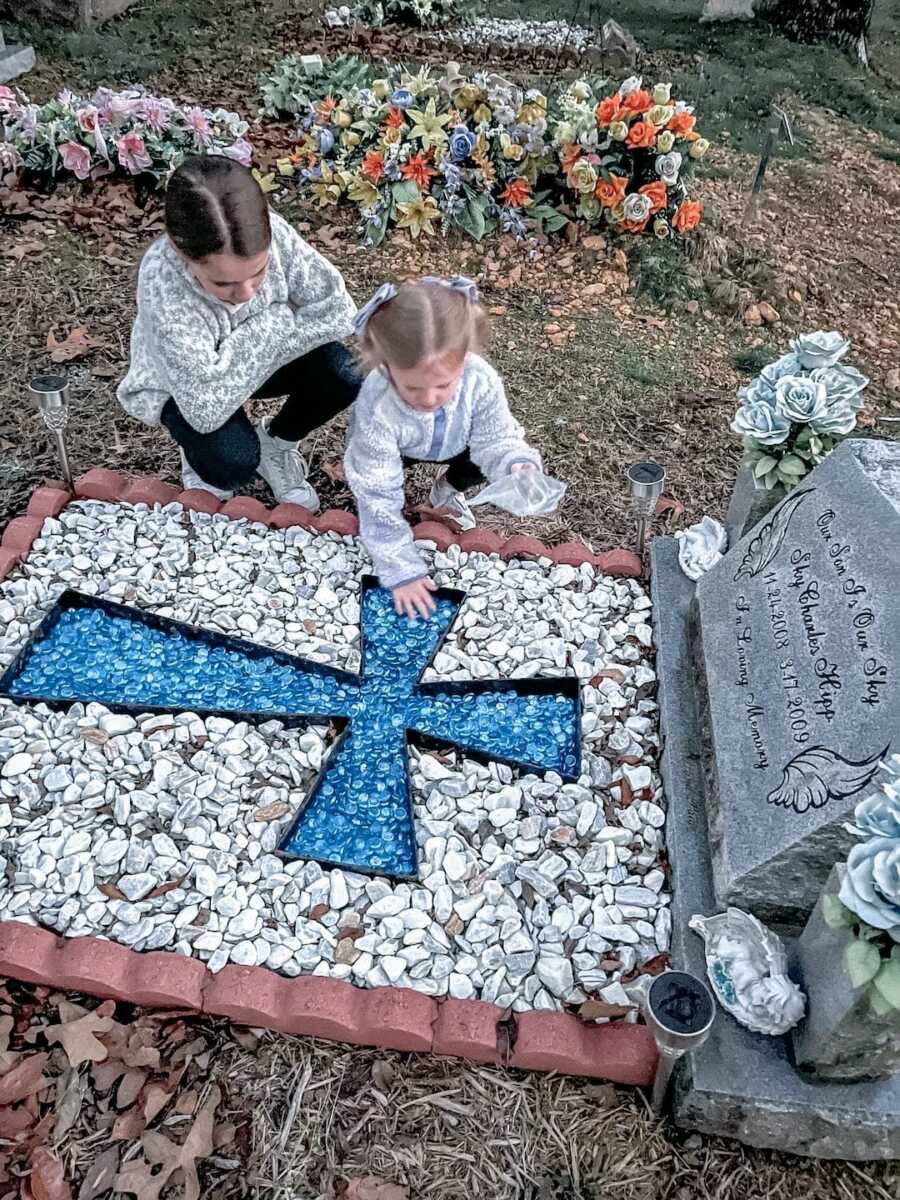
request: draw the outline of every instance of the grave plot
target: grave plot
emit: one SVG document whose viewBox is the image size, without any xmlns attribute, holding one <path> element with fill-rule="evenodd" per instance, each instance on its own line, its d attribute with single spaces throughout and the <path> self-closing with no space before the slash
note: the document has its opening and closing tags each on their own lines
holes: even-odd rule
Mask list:
<svg viewBox="0 0 900 1200">
<path fill-rule="evenodd" d="M 2 689 L 11 697 L 0 702 L 0 850 L 7 867 L 0 893 L 0 919 L 32 922 L 71 936 L 94 935 L 140 950 L 168 950 L 198 958 L 216 972 L 230 962 L 295 976 L 310 973 L 367 987 L 394 985 L 435 997 L 478 998 L 518 1010 L 560 1008 L 592 997 L 627 1004 L 623 981 L 668 950 L 671 922 L 662 863 L 664 813 L 655 765 L 658 748 L 648 597 L 636 581 L 607 578 L 587 563 L 578 568 L 449 549 L 430 553 L 440 593 L 437 615 L 413 626 L 393 614 L 386 594 L 364 578 L 370 565 L 357 539 L 292 527 L 282 530 L 180 508 L 79 501 L 46 521 L 25 560 L 0 587 Z"/>
</svg>

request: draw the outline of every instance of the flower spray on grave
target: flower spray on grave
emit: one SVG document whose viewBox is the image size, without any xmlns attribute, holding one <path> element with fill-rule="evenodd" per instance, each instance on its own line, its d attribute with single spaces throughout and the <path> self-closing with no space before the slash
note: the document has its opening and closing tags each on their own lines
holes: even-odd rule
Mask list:
<svg viewBox="0 0 900 1200">
<path fill-rule="evenodd" d="M 869 381 L 860 371 L 842 362 L 850 343 L 837 332 L 818 331 L 792 340 L 790 352 L 768 366 L 749 385 L 738 392 L 741 404 L 729 428 L 743 438 L 744 464 L 751 472 L 756 489 L 792 489 L 857 426 L 857 415 L 862 406 L 862 393 Z"/>
<path fill-rule="evenodd" d="M 882 764 L 890 777 L 880 790 L 859 803 L 855 810 L 854 825 L 847 827 L 863 840 L 850 851 L 839 893 L 823 895 L 823 913 L 826 923 L 833 929 L 847 928 L 853 934 L 846 947 L 843 964 L 853 988 L 866 987 L 872 1009 L 878 1017 L 900 1012 L 900 755 L 895 754 Z"/>
<path fill-rule="evenodd" d="M 253 149 L 245 138 L 248 124 L 232 111 L 178 105 L 168 98 L 153 95 L 138 87 L 115 91 L 102 87 L 89 97 L 80 97 L 65 89 L 44 105 L 31 104 L 25 94 L 0 86 L 0 168 L 7 170 L 23 169 L 45 185 L 67 175 L 82 181 L 115 174 L 133 177 L 148 176 L 158 185 L 189 155 L 200 153 L 222 154 L 249 166 Z"/>
</svg>

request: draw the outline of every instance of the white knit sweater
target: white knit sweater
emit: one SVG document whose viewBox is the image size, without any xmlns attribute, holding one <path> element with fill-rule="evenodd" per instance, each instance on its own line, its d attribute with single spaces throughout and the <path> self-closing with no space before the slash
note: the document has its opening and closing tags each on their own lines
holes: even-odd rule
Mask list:
<svg viewBox="0 0 900 1200">
<path fill-rule="evenodd" d="M 265 280 L 251 301 L 237 309 L 204 292 L 165 235 L 156 241 L 144 256 L 138 277 L 138 310 L 131 334 L 131 360 L 128 373 L 117 390 L 120 403 L 129 414 L 151 425 L 159 424 L 161 411 L 171 397 L 188 423 L 201 434 L 217 429 L 281 366 L 327 342 L 341 340 L 349 336 L 356 308 L 337 269 L 307 243 L 275 211 L 270 213 L 272 238 Z"/>
<path fill-rule="evenodd" d="M 393 588 L 427 575 L 428 569 L 413 540 L 411 528 L 402 515 L 404 500 L 404 458 L 442 462 L 468 449 L 473 461 L 491 482 L 504 475 L 519 461 L 541 466 L 540 455 L 525 442 L 523 429 L 511 414 L 501 378 L 482 357 L 470 353 L 455 395 L 437 414 L 412 410 L 399 396 L 383 370 L 370 372 L 351 411 L 350 436 L 344 460 L 345 475 L 356 499 L 362 537 L 383 586 Z"/>
</svg>

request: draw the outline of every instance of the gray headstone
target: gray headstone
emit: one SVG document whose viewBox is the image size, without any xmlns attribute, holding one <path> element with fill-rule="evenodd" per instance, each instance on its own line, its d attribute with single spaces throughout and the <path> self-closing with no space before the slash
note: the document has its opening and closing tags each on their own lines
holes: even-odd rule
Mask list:
<svg viewBox="0 0 900 1200">
<path fill-rule="evenodd" d="M 729 546 L 733 546 L 779 503 L 785 498 L 786 493 L 782 486 L 769 490 L 756 488 L 749 468 L 742 468 L 737 475 L 725 518 L 725 524 Z"/>
<path fill-rule="evenodd" d="M 900 1158 L 900 1074 L 880 1081 L 846 1083 L 819 1080 L 795 1070 L 787 1037 L 768 1037 L 748 1031 L 725 1012 L 718 1013 L 708 1043 L 680 1061 L 673 1093 L 673 1118 L 680 1127 L 736 1138 L 746 1144 L 820 1158 L 880 1160 Z M 707 915 L 717 910 L 712 884 L 712 867 L 706 828 L 697 682 L 690 644 L 690 627 L 695 587 L 678 566 L 678 542 L 673 538 L 656 538 L 651 547 L 653 600 L 662 745 L 661 769 L 668 812 L 666 838 L 673 880 L 672 966 L 705 978 L 706 968 L 703 941 L 687 927 L 691 915 Z M 790 976 L 798 978 L 793 937 L 786 936 Z"/>
<path fill-rule="evenodd" d="M 707 809 L 717 899 L 771 920 L 803 921 L 814 906 L 832 866 L 855 844 L 844 825 L 876 775 L 881 760 L 900 740 L 900 442 L 850 440 L 842 445 L 728 553 L 698 585 L 697 656 L 705 684 L 703 714 L 707 775 Z"/>
<path fill-rule="evenodd" d="M 5 43 L 2 31 L 0 28 L 0 84 L 6 83 L 32 69 L 35 62 L 34 48 L 10 43 Z"/>
<path fill-rule="evenodd" d="M 750 20 L 754 19 L 754 12 L 755 0 L 706 0 L 706 4 L 700 18 L 702 22 L 739 19 Z"/>
<path fill-rule="evenodd" d="M 825 922 L 821 898 L 799 939 L 797 949 L 802 982 L 808 998 L 807 1017 L 793 1032 L 795 1059 L 799 1067 L 809 1070 L 818 1078 L 850 1081 L 887 1078 L 900 1072 L 900 1013 L 896 1010 L 881 1016 L 873 1010 L 866 986 L 853 988 L 844 967 L 845 951 L 853 939 L 852 930 L 845 928 L 833 929 Z M 823 894 L 837 895 L 846 866 L 838 865 L 833 870 Z"/>
<path fill-rule="evenodd" d="M 639 49 L 638 43 L 632 34 L 614 20 L 610 19 L 604 23 L 601 33 L 601 46 L 603 54 L 608 61 L 614 64 L 625 66 L 633 66 L 636 62 Z"/>
</svg>

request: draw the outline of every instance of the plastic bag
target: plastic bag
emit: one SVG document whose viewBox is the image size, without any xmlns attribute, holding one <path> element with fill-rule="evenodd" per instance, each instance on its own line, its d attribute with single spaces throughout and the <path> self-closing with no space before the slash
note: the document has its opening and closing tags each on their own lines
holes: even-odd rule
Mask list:
<svg viewBox="0 0 900 1200">
<path fill-rule="evenodd" d="M 468 501 L 471 507 L 489 504 L 521 517 L 528 516 L 548 515 L 557 508 L 567 488 L 566 484 L 535 469 L 525 468 L 511 473 L 485 487 Z"/>
</svg>

